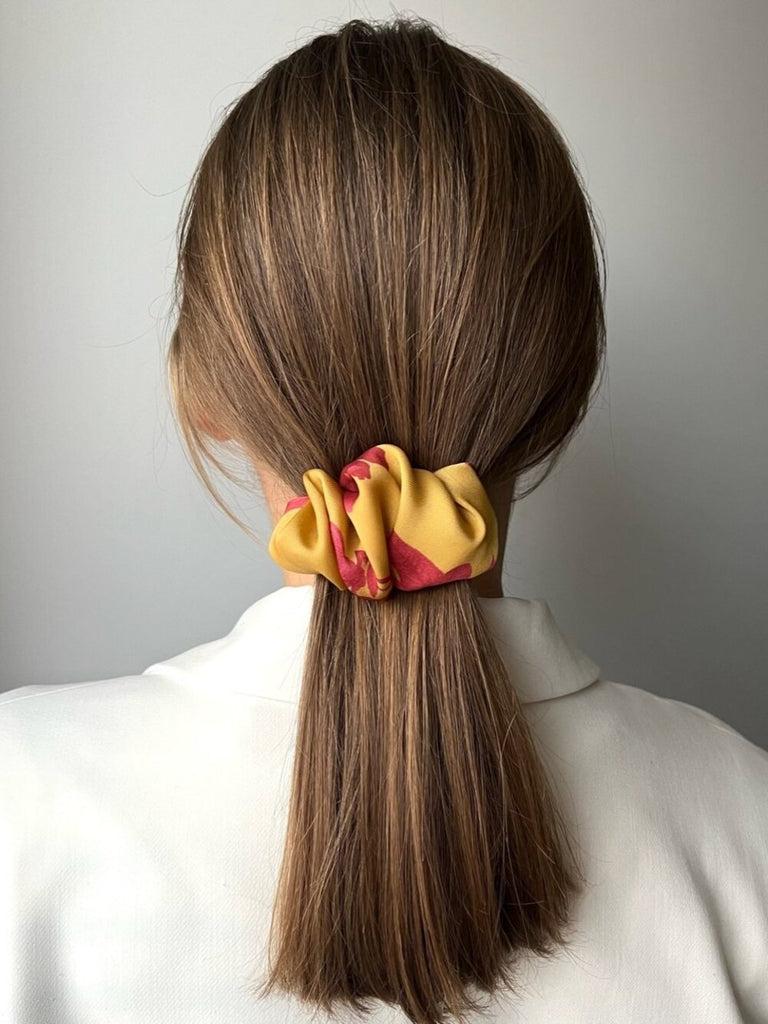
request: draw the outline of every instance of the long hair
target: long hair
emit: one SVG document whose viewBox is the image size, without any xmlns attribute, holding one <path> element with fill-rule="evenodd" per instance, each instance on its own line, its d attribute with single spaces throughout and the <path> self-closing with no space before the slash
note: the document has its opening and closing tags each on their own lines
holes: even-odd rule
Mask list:
<svg viewBox="0 0 768 1024">
<path fill-rule="evenodd" d="M 168 354 L 175 413 L 197 472 L 224 512 L 241 525 L 211 483 L 205 461 L 231 476 L 216 452 L 216 437 L 230 437 L 299 495 L 304 470 L 317 465 L 335 476 L 366 448 L 385 441 L 404 448 L 413 465 L 431 469 L 468 460 L 491 494 L 538 465 L 545 470 L 526 495 L 547 476 L 587 412 L 604 353 L 603 250 L 593 211 L 563 138 L 537 100 L 494 65 L 449 43 L 441 31 L 422 18 L 399 16 L 388 22 L 349 21 L 283 57 L 230 106 L 196 167 L 179 223 L 175 323 Z M 272 917 L 267 981 L 254 994 L 282 989 L 317 1009 L 366 1011 L 378 1000 L 397 1005 L 414 1023 L 433 1024 L 483 1008 L 478 995 L 513 986 L 521 954 L 550 955 L 565 943 L 584 876 L 525 716 L 468 580 L 392 596 L 384 602 L 360 599 L 317 576 L 297 716 L 287 832 Z"/>
</svg>

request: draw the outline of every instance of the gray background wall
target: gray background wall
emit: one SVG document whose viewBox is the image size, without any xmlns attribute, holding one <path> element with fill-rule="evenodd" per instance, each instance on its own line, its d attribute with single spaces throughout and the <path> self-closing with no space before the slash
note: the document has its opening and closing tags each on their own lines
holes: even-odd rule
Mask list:
<svg viewBox="0 0 768 1024">
<path fill-rule="evenodd" d="M 505 593 L 546 597 L 562 628 L 614 679 L 704 707 L 768 747 L 768 457 L 766 234 L 768 7 L 762 0 L 685 0 L 641 5 L 627 0 L 542 0 L 475 3 L 424 3 L 410 10 L 440 23 L 454 41 L 494 60 L 543 100 L 570 142 L 603 225 L 608 256 L 608 372 L 597 402 L 561 467 L 514 511 L 508 543 Z M 280 56 L 350 16 L 388 17 L 395 7 L 302 2 L 99 3 L 88 7 L 15 0 L 2 8 L 2 317 L 0 390 L 2 688 L 103 678 L 143 671 L 146 665 L 228 632 L 245 607 L 284 582 L 265 551 L 270 526 L 261 498 L 242 495 L 237 506 L 260 533 L 256 545 L 218 511 L 192 474 L 170 417 L 162 375 L 176 221 L 187 182 L 218 111 Z"/>
</svg>

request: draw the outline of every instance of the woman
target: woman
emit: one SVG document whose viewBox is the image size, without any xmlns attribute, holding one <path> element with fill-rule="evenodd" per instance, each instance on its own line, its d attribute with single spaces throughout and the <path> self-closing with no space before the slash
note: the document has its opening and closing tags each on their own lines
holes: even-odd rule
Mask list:
<svg viewBox="0 0 768 1024">
<path fill-rule="evenodd" d="M 541 106 L 499 70 L 450 44 L 427 22 L 399 17 L 387 25 L 351 21 L 280 60 L 233 105 L 198 167 L 181 222 L 176 325 L 168 357 L 175 409 L 195 466 L 226 513 L 205 469 L 206 458 L 227 474 L 214 442 L 239 446 L 257 470 L 273 520 L 269 552 L 284 569 L 286 585 L 248 608 L 229 635 L 123 679 L 13 690 L 2 698 L 3 1018 L 12 1021 L 296 1022 L 367 1011 L 372 1021 L 697 1022 L 768 1021 L 768 755 L 705 711 L 601 678 L 598 666 L 561 633 L 546 602 L 502 595 L 501 574 L 508 518 L 528 470 L 553 467 L 588 410 L 605 351 L 598 238 L 587 198 L 563 140 Z"/>
</svg>

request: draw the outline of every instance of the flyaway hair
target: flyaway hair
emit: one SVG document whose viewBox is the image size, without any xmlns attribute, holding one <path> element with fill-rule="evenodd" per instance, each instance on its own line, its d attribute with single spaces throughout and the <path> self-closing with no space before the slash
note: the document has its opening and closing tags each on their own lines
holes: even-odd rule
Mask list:
<svg viewBox="0 0 768 1024">
<path fill-rule="evenodd" d="M 602 248 L 589 201 L 564 139 L 538 101 L 499 68 L 456 46 L 424 19 L 400 16 L 386 23 L 351 20 L 280 59 L 228 109 L 196 168 L 180 221 L 175 323 L 168 354 L 175 412 L 197 472 L 226 513 L 236 520 L 212 485 L 205 462 L 228 474 L 214 447 L 225 436 L 300 495 L 304 470 L 317 466 L 337 479 L 343 466 L 374 444 L 391 442 L 428 471 L 467 460 L 490 493 L 513 485 L 517 501 L 547 476 L 586 415 L 604 354 Z M 334 1012 L 394 1003 L 417 1024 L 463 1019 L 501 986 L 514 989 L 520 957 L 553 954 L 565 943 L 582 880 L 575 835 L 556 799 L 523 710 L 468 580 L 397 594 L 385 601 L 362 600 L 316 577 L 297 719 L 285 848 L 274 907 L 267 976 L 253 997 L 281 988 L 316 1008 Z M 536 466 L 543 472 L 527 490 L 518 483 Z"/>
</svg>

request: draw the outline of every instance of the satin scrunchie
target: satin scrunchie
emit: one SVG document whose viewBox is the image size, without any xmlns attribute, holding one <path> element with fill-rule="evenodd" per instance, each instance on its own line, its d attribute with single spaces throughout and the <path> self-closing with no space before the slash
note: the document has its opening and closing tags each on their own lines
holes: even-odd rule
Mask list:
<svg viewBox="0 0 768 1024">
<path fill-rule="evenodd" d="M 386 442 L 370 448 L 343 468 L 338 481 L 318 467 L 307 470 L 302 477 L 306 493 L 289 499 L 270 536 L 269 555 L 288 572 L 323 574 L 340 589 L 374 600 L 387 599 L 395 589 L 411 591 L 478 576 L 494 567 L 498 552 L 498 522 L 492 504 L 472 465 L 464 461 L 433 471 L 412 467 L 404 450 Z"/>
</svg>

